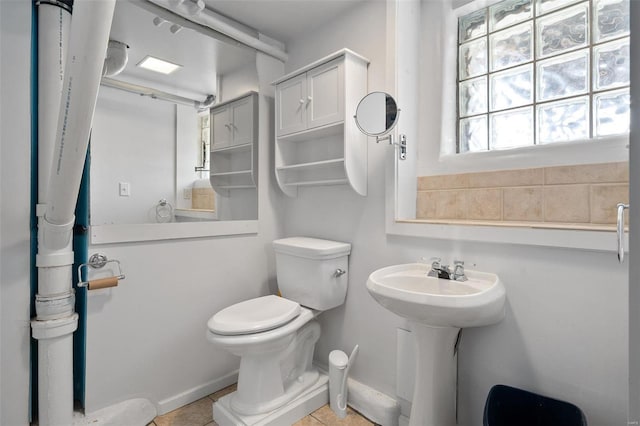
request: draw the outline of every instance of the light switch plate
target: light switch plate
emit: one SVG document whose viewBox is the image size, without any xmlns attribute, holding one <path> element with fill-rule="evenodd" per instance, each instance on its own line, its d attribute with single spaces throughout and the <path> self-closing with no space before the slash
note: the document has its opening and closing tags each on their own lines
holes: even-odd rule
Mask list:
<svg viewBox="0 0 640 426">
<path fill-rule="evenodd" d="M 130 188 L 130 183 L 126 182 L 119 182 L 119 195 L 122 197 L 128 197 L 131 195 Z"/>
</svg>

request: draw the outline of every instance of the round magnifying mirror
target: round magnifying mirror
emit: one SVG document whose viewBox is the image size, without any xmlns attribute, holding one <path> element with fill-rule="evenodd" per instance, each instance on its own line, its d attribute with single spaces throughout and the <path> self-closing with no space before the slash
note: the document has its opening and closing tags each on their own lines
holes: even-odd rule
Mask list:
<svg viewBox="0 0 640 426">
<path fill-rule="evenodd" d="M 381 136 L 389 132 L 397 124 L 399 113 L 396 102 L 392 96 L 384 92 L 373 92 L 366 95 L 359 103 L 356 110 L 355 120 L 357 125 L 362 132 L 369 136 Z"/>
</svg>

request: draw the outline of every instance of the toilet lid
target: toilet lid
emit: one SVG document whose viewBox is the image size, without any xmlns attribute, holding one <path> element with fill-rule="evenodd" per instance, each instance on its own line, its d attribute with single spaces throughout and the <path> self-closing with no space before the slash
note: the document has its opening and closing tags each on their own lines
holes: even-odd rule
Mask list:
<svg viewBox="0 0 640 426">
<path fill-rule="evenodd" d="M 270 295 L 249 300 L 235 304 L 224 309 L 215 314 L 208 322 L 208 329 L 214 333 L 225 335 L 236 335 L 256 333 L 276 328 L 288 322 L 297 317 L 300 313 L 300 304 L 287 299 L 273 295 Z"/>
</svg>

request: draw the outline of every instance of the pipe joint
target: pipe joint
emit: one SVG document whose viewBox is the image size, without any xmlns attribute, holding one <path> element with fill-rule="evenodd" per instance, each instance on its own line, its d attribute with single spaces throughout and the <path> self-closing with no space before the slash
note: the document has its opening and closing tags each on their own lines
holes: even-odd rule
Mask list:
<svg viewBox="0 0 640 426">
<path fill-rule="evenodd" d="M 47 5 L 49 5 L 56 6 L 70 13 L 72 13 L 73 9 L 73 0 L 39 0 L 36 2 L 36 6 Z"/>
<path fill-rule="evenodd" d="M 125 68 L 128 62 L 128 56 L 127 49 L 130 47 L 126 44 L 115 40 L 109 40 L 107 50 L 106 56 L 104 63 L 102 75 L 104 76 L 111 77 L 120 74 Z"/>
<path fill-rule="evenodd" d="M 46 216 L 44 216 L 41 222 L 42 227 L 41 242 L 44 248 L 51 250 L 57 250 L 69 247 L 72 241 L 73 227 L 75 220 L 74 216 L 69 222 L 60 225 L 49 222 Z"/>
<path fill-rule="evenodd" d="M 57 295 L 47 296 L 36 295 L 35 300 L 36 318 L 38 321 L 58 319 L 68 317 L 74 314 L 75 300 L 75 293 L 73 289 L 71 291 Z"/>
<path fill-rule="evenodd" d="M 73 315 L 63 318 L 47 320 L 39 320 L 39 319 L 31 321 L 32 333 L 33 338 L 38 340 L 45 339 L 51 339 L 71 334 L 77 329 L 78 323 L 78 314 L 74 313 Z"/>
<path fill-rule="evenodd" d="M 74 252 L 64 251 L 66 252 L 39 254 L 36 255 L 36 266 L 39 268 L 49 268 L 65 266 L 74 265 Z"/>
</svg>

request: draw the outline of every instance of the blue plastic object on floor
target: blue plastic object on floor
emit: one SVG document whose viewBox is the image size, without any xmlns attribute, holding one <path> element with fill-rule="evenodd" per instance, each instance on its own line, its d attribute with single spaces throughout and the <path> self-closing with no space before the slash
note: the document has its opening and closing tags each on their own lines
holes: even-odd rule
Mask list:
<svg viewBox="0 0 640 426">
<path fill-rule="evenodd" d="M 494 385 L 489 392 L 485 406 L 483 422 L 483 426 L 586 426 L 587 422 L 583 412 L 576 406 L 570 403 L 546 397 L 530 392 L 504 385 Z"/>
</svg>

